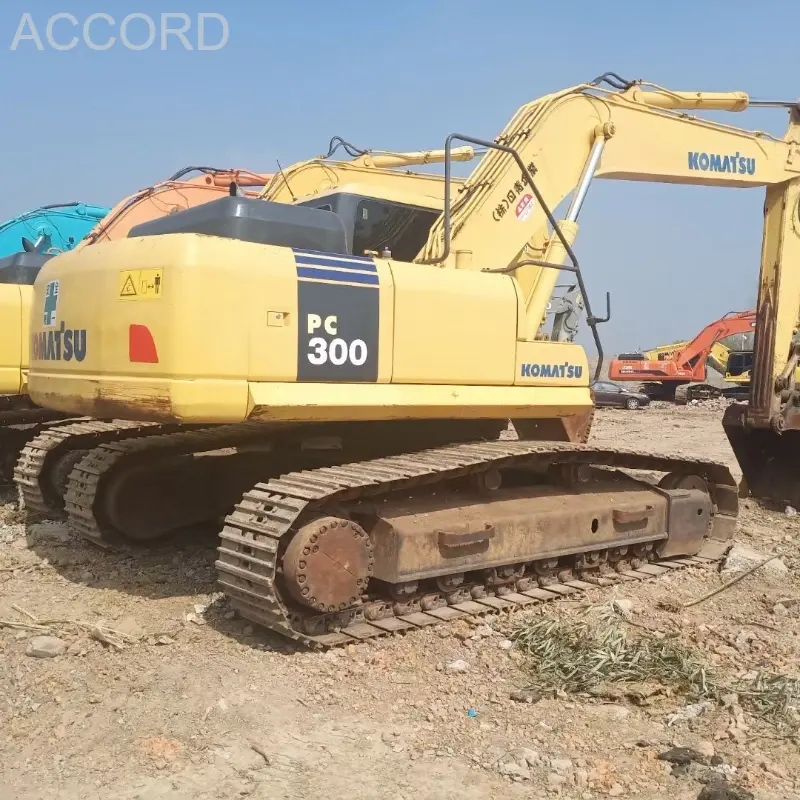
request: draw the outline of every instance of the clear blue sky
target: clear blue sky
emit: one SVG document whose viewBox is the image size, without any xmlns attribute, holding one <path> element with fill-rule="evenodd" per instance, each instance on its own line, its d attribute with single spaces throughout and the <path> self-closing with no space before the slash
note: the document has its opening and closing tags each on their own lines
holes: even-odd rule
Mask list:
<svg viewBox="0 0 800 800">
<path fill-rule="evenodd" d="M 239 166 L 264 171 L 325 152 L 331 135 L 338 134 L 363 147 L 413 150 L 440 146 L 454 129 L 493 139 L 520 104 L 551 91 L 586 81 L 607 70 L 684 90 L 743 90 L 758 98 L 800 98 L 798 43 L 800 4 L 795 0 L 696 0 L 545 3 L 517 0 L 502 3 L 450 0 L 295 2 L 226 0 L 97 3 L 5 0 L 0 11 L 0 67 L 3 75 L 4 123 L 0 129 L 6 188 L 0 200 L 0 220 L 45 203 L 76 200 L 111 205 L 125 194 L 163 178 L 185 165 Z M 718 315 L 754 306 L 760 243 L 763 191 L 692 188 L 598 181 L 592 187 L 582 215 L 577 249 L 595 305 L 611 290 L 614 318 L 602 330 L 609 353 L 689 337 Z M 127 13 L 142 12 L 159 21 L 161 11 L 223 13 L 229 23 L 230 39 L 221 51 L 188 52 L 173 38 L 167 49 L 90 51 L 83 43 L 71 51 L 55 52 L 44 39 L 49 16 L 68 11 L 81 20 L 103 10 L 120 23 Z M 786 112 L 760 110 L 734 116 L 736 124 L 783 134 Z M 31 12 L 46 49 L 42 53 L 28 40 L 9 50 L 23 12 Z M 129 27 L 130 39 L 142 42 L 148 33 L 143 23 Z M 70 27 L 62 23 L 53 30 L 67 42 Z M 217 41 L 217 28 L 209 27 L 208 41 Z"/>
</svg>

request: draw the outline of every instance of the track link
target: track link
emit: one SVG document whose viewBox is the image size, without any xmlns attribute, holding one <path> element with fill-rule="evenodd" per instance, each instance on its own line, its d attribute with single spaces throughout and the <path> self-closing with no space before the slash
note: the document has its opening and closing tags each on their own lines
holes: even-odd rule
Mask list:
<svg viewBox="0 0 800 800">
<path fill-rule="evenodd" d="M 280 557 L 302 518 L 328 514 L 339 516 L 343 507 L 361 500 L 379 500 L 392 493 L 425 487 L 492 468 L 549 464 L 605 466 L 627 469 L 701 474 L 707 481 L 715 508 L 714 539 L 711 557 L 674 558 L 614 574 L 615 580 L 634 580 L 661 574 L 669 569 L 711 563 L 720 555 L 735 526 L 738 504 L 736 484 L 729 470 L 717 462 L 666 457 L 657 455 L 547 442 L 494 441 L 477 444 L 455 445 L 345 465 L 291 473 L 263 483 L 248 491 L 225 521 L 216 563 L 219 583 L 240 615 L 301 645 L 314 648 L 330 647 L 472 616 L 524 606 L 613 581 L 599 572 L 583 572 L 583 578 L 594 574 L 593 583 L 582 580 L 554 580 L 545 587 L 517 591 L 519 584 L 504 588 L 471 583 L 467 600 L 461 592 L 399 605 L 394 599 L 367 594 L 360 605 L 334 614 L 321 614 L 291 603 L 281 589 Z"/>
<path fill-rule="evenodd" d="M 70 526 L 82 537 L 102 547 L 117 546 L 120 538 L 106 521 L 95 510 L 102 491 L 102 480 L 121 462 L 128 464 L 159 458 L 165 458 L 250 444 L 267 434 L 267 426 L 261 423 L 241 423 L 188 429 L 183 425 L 178 432 L 158 432 L 142 435 L 134 431 L 129 439 L 103 443 L 95 447 L 74 466 L 67 479 L 64 500 Z"/>
<path fill-rule="evenodd" d="M 61 426 L 75 423 L 77 418 L 63 418 L 49 419 L 45 418 L 39 421 L 29 420 L 23 423 L 3 424 L 0 420 L 0 483 L 11 483 L 14 479 L 14 475 L 17 463 L 23 450 L 29 442 L 42 433 L 56 429 Z"/>
<path fill-rule="evenodd" d="M 720 388 L 708 383 L 693 383 L 680 386 L 676 389 L 674 402 L 678 405 L 686 405 L 694 400 L 705 400 L 718 398 L 723 395 Z"/>
<path fill-rule="evenodd" d="M 103 443 L 138 436 L 143 432 L 151 433 L 176 431 L 181 427 L 177 424 L 166 424 L 151 422 L 138 422 L 121 420 L 101 421 L 88 419 L 84 421 L 73 421 L 49 428 L 30 439 L 21 451 L 14 470 L 14 480 L 18 488 L 21 504 L 30 514 L 46 516 L 63 509 L 63 499 L 55 484 L 64 483 L 72 462 L 68 462 L 59 479 L 55 479 L 51 473 L 54 466 L 53 461 L 62 451 L 78 453 L 95 447 Z"/>
</svg>

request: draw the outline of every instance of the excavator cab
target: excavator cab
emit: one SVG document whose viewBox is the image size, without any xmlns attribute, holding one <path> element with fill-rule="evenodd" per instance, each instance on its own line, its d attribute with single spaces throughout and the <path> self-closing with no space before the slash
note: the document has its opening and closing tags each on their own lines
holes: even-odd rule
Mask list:
<svg viewBox="0 0 800 800">
<path fill-rule="evenodd" d="M 345 192 L 338 192 L 328 196 L 299 203 L 298 205 L 331 211 L 344 221 L 351 254 L 360 255 L 371 253 L 379 255 L 386 254 L 401 261 L 411 261 L 421 249 L 428 237 L 431 228 L 439 216 L 439 211 L 406 202 L 394 201 Z"/>
<path fill-rule="evenodd" d="M 733 382 L 748 381 L 750 372 L 753 364 L 753 350 L 748 351 L 732 351 L 728 357 L 724 378 L 727 382 Z"/>
</svg>

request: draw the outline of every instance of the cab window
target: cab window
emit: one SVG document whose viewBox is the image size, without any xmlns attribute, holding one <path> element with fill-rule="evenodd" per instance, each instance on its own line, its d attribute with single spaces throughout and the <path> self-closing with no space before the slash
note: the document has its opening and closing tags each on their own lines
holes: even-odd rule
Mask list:
<svg viewBox="0 0 800 800">
<path fill-rule="evenodd" d="M 356 211 L 353 238 L 353 253 L 360 255 L 367 251 L 375 251 L 380 254 L 385 249 L 389 250 L 393 259 L 410 262 L 416 257 L 426 242 L 431 227 L 439 216 L 439 212 L 406 205 L 365 198 L 359 202 Z"/>
</svg>

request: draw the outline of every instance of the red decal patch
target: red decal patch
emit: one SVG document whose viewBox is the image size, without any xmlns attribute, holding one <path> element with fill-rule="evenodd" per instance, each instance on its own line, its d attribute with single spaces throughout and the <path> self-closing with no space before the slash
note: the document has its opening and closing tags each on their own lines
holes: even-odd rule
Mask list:
<svg viewBox="0 0 800 800">
<path fill-rule="evenodd" d="M 531 193 L 527 193 L 517 203 L 515 211 L 516 217 L 521 221 L 526 220 L 532 212 L 534 203 L 533 202 L 533 197 Z"/>
<path fill-rule="evenodd" d="M 157 349 L 152 334 L 147 326 L 132 323 L 129 327 L 129 361 L 136 363 L 159 363 Z"/>
</svg>

